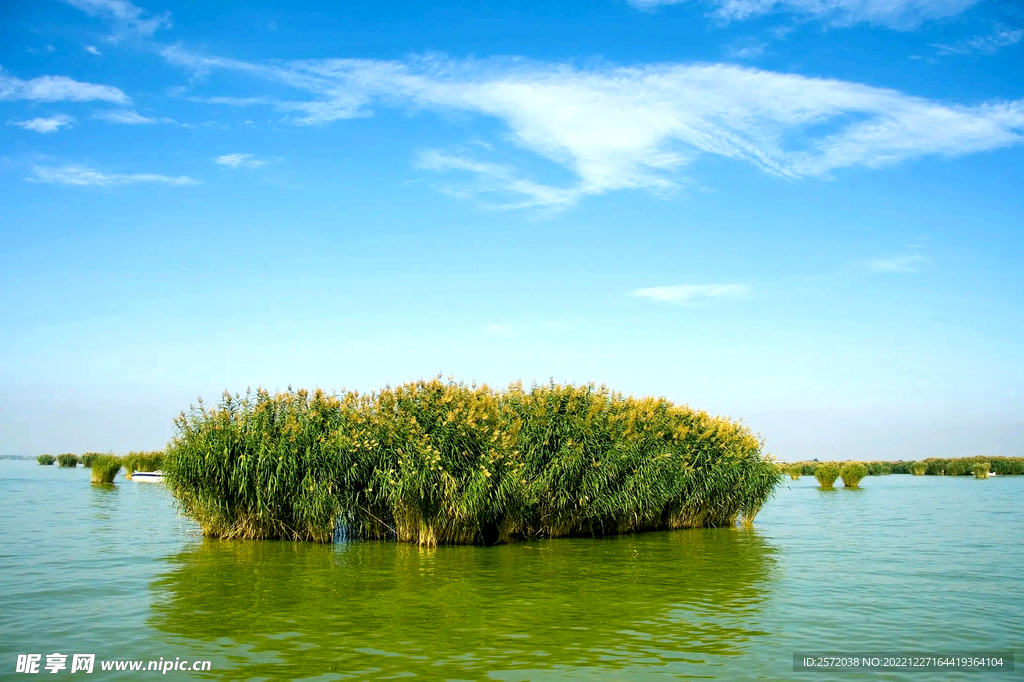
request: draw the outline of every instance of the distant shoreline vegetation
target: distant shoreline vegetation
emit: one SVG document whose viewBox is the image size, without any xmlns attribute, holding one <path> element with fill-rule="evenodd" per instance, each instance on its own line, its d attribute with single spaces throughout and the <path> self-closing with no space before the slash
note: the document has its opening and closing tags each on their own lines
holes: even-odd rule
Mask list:
<svg viewBox="0 0 1024 682">
<path fill-rule="evenodd" d="M 975 468 L 981 465 L 986 465 L 992 473 L 1002 476 L 1009 475 L 1024 475 L 1024 457 L 1007 457 L 974 456 L 958 458 L 929 458 L 917 461 L 879 461 L 861 462 L 857 461 L 831 462 L 804 461 L 781 465 L 795 479 L 802 475 L 815 475 L 819 468 L 833 465 L 841 467 L 848 464 L 863 464 L 867 476 L 896 474 L 960 476 L 975 475 Z"/>
<path fill-rule="evenodd" d="M 491 544 L 531 538 L 618 534 L 650 530 L 749 524 L 781 481 L 781 470 L 746 426 L 658 398 L 625 397 L 604 387 L 548 384 L 525 389 L 518 383 L 503 391 L 436 378 L 369 394 L 292 391 L 272 395 L 263 390 L 241 398 L 226 393 L 217 407 L 200 406 L 176 419 L 176 434 L 164 459 L 165 482 L 184 513 L 198 522 L 206 535 L 225 538 L 277 538 L 331 542 L 339 531 L 351 538 L 388 539 L 421 544 Z"/>
</svg>

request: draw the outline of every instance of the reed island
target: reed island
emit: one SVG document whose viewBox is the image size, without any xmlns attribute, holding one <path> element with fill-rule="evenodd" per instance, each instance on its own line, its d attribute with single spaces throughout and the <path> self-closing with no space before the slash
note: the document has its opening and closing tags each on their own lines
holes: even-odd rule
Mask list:
<svg viewBox="0 0 1024 682">
<path fill-rule="evenodd" d="M 513 385 L 503 390 L 442 380 L 439 376 L 367 394 L 293 390 L 272 395 L 263 389 L 242 396 L 227 394 L 214 408 L 200 404 L 177 417 L 175 435 L 162 462 L 166 483 L 184 513 L 199 523 L 205 535 L 224 538 L 285 539 L 330 542 L 336 538 L 389 539 L 426 545 L 507 543 L 530 538 L 621 534 L 649 530 L 749 525 L 782 480 L 781 469 L 745 425 L 657 398 L 627 397 L 598 385 Z"/>
</svg>

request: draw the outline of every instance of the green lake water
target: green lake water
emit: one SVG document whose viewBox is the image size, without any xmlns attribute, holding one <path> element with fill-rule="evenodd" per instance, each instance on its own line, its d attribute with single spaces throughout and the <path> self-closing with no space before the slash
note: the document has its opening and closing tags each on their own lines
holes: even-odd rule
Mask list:
<svg viewBox="0 0 1024 682">
<path fill-rule="evenodd" d="M 786 483 L 757 518 L 755 528 L 662 532 L 602 539 L 562 539 L 505 546 L 420 548 L 392 543 L 351 542 L 333 545 L 205 540 L 190 521 L 179 516 L 164 486 L 122 480 L 110 488 L 90 485 L 88 470 L 0 460 L 0 679 L 14 679 L 17 654 L 92 653 L 99 659 L 208 659 L 211 673 L 168 672 L 166 678 L 324 679 L 658 680 L 662 679 L 883 680 L 1024 679 L 1024 660 L 1014 672 L 793 673 L 793 652 L 973 652 L 1024 650 L 1024 477 L 868 477 L 860 490 L 819 491 L 812 477 Z M 154 678 L 157 672 L 107 673 L 99 671 L 83 679 Z"/>
</svg>

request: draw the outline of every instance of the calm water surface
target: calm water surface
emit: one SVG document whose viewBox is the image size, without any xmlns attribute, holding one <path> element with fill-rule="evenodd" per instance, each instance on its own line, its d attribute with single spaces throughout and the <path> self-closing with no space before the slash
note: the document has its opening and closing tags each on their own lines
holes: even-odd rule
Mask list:
<svg viewBox="0 0 1024 682">
<path fill-rule="evenodd" d="M 164 486 L 121 480 L 110 488 L 90 485 L 88 470 L 38 466 L 35 462 L 0 461 L 0 679 L 13 678 L 18 653 L 95 653 L 98 659 L 209 659 L 214 667 L 205 677 L 240 679 L 493 679 L 498 680 L 825 679 L 1023 679 L 1024 660 L 1014 673 L 794 674 L 793 651 L 1024 651 L 1024 477 L 968 478 L 893 476 L 866 478 L 862 490 L 819 491 L 810 477 L 786 484 L 758 517 L 755 530 L 728 529 L 668 532 L 604 539 L 555 540 L 506 546 L 422 549 L 388 543 L 306 544 L 204 540 L 190 521 L 179 517 Z M 155 678 L 155 672 L 119 673 L 124 679 Z M 165 677 L 185 679 L 198 673 L 169 672 Z M 119 677 L 96 670 L 97 679 Z"/>
</svg>

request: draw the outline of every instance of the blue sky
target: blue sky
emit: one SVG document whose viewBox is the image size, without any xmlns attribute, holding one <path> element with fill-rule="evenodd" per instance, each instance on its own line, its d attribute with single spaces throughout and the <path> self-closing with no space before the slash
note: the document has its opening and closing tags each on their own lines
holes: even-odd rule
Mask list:
<svg viewBox="0 0 1024 682">
<path fill-rule="evenodd" d="M 1024 455 L 1024 276 L 1024 8 L 1001 0 L 750 0 L 292 4 L 46 0 L 3 4 L 0 25 L 0 453 L 158 448 L 172 435 L 172 417 L 196 399 L 257 386 L 367 389 L 440 373 L 500 386 L 515 380 L 596 381 L 630 393 L 655 394 L 745 420 L 778 458 L 909 458 L 978 454 Z"/>
</svg>

